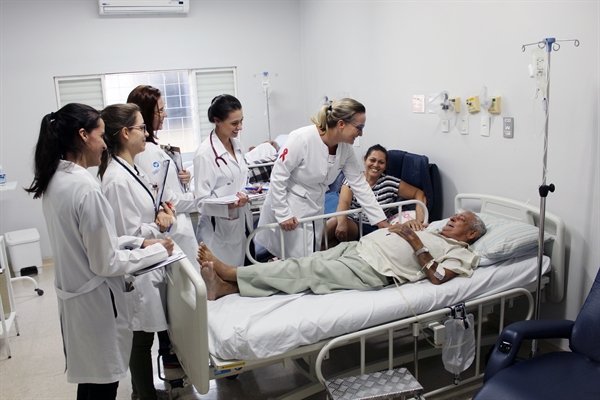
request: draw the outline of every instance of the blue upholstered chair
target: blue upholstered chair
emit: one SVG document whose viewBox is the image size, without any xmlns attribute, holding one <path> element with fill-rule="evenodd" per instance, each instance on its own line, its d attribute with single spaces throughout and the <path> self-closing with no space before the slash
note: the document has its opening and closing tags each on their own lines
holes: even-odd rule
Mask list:
<svg viewBox="0 0 600 400">
<path fill-rule="evenodd" d="M 388 150 L 388 156 L 387 173 L 397 177 L 409 184 L 418 188 L 424 191 L 427 201 L 427 206 L 429 213 L 429 221 L 433 221 L 442 219 L 443 203 L 440 174 L 436 164 L 430 164 L 427 156 L 407 152 L 400 150 Z"/>
<path fill-rule="evenodd" d="M 561 399 L 600 399 L 600 271 L 599 271 L 589 294 L 576 320 L 534 320 L 517 322 L 504 329 L 496 343 L 486 368 L 483 387 L 479 390 L 473 400 Z M 515 364 L 515 358 L 524 339 L 568 338 L 571 352 L 554 352 L 534 357 Z"/>
</svg>

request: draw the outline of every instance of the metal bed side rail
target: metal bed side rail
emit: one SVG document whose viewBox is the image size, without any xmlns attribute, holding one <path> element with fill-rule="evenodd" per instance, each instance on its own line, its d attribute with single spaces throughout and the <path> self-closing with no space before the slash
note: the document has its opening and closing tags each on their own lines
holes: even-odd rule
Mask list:
<svg viewBox="0 0 600 400">
<path fill-rule="evenodd" d="M 388 369 L 393 369 L 393 333 L 398 330 L 407 328 L 412 324 L 445 317 L 450 313 L 447 307 L 410 317 L 340 336 L 330 340 L 320 351 L 316 360 L 316 371 L 317 377 L 322 384 L 325 380 L 322 373 L 322 363 L 331 349 L 342 346 L 354 341 L 360 341 L 361 360 L 360 367 L 360 374 L 365 374 L 365 346 L 367 337 L 377 336 L 386 333 L 388 334 Z M 523 295 L 528 299 L 528 310 L 525 320 L 531 319 L 533 312 L 533 296 L 529 291 L 523 288 L 516 288 L 465 302 L 465 308 L 472 309 L 478 306 L 480 315 L 478 319 L 476 365 L 476 375 L 479 375 L 481 328 L 481 317 L 483 305 L 500 302 L 501 309 L 500 326 L 499 332 L 503 330 L 504 308 L 504 304 L 506 300 Z"/>
<path fill-rule="evenodd" d="M 470 201 L 476 201 L 480 203 L 480 210 L 479 212 L 515 221 L 520 221 L 535 226 L 539 226 L 540 212 L 539 208 L 522 202 L 497 196 L 481 194 L 466 193 L 464 194 L 458 194 L 455 198 L 455 208 L 457 212 L 466 210 L 465 205 Z M 565 251 L 566 229 L 564 222 L 561 218 L 551 212 L 546 212 L 544 226 L 546 231 L 556 236 L 554 242 L 544 245 L 544 254 L 550 257 L 552 266 L 551 275 L 550 290 L 548 294 L 549 299 L 554 302 L 559 302 L 564 298 L 565 278 Z"/>
<path fill-rule="evenodd" d="M 174 351 L 177 355 L 187 376 L 201 395 L 209 392 L 210 371 L 209 358 L 207 300 L 206 286 L 200 274 L 187 258 L 185 258 L 177 262 L 167 266 L 167 313 L 169 325 L 169 335 L 171 339 Z"/>
<path fill-rule="evenodd" d="M 359 214 L 359 220 L 362 220 L 363 208 L 357 208 L 359 209 L 354 209 L 302 218 L 298 219 L 298 229 L 303 229 L 304 235 L 303 234 L 305 252 L 304 256 L 308 255 L 306 251 L 307 247 L 307 239 L 306 235 L 308 223 L 321 219 L 325 220 L 337 216 L 355 214 Z M 285 255 L 285 248 L 284 231 L 280 229 L 279 223 L 272 223 L 254 229 L 249 235 L 246 242 L 246 254 L 251 263 L 255 264 L 259 262 L 250 254 L 250 244 L 256 234 L 263 230 L 269 229 L 274 231 L 279 230 L 280 236 L 282 255 Z M 386 209 L 398 206 L 399 212 L 403 206 L 414 204 L 420 205 L 424 211 L 424 221 L 428 223 L 429 213 L 425 204 L 418 200 L 406 200 L 397 202 L 381 205 L 382 209 Z M 359 237 L 362 237 L 362 224 L 359 224 Z M 327 244 L 326 233 L 324 236 Z"/>
</svg>

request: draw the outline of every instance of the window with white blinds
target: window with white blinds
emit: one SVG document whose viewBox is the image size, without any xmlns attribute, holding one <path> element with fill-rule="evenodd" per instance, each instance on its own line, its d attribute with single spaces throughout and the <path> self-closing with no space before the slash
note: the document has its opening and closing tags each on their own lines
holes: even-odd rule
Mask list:
<svg viewBox="0 0 600 400">
<path fill-rule="evenodd" d="M 235 72 L 235 67 L 216 69 L 198 69 L 108 74 L 92 76 L 56 77 L 55 82 L 57 101 L 59 108 L 69 103 L 75 102 L 87 104 L 99 110 L 110 104 L 124 103 L 132 89 L 139 85 L 152 85 L 161 91 L 167 114 L 162 129 L 158 134 L 160 143 L 180 147 L 183 153 L 194 152 L 203 139 L 211 132 L 212 126 L 207 117 L 207 112 L 211 99 L 218 95 L 226 93 L 237 96 Z"/>
<path fill-rule="evenodd" d="M 77 77 L 55 78 L 55 84 L 58 108 L 61 108 L 65 105 L 71 103 L 79 103 L 86 104 L 97 109 L 101 109 L 105 106 L 103 92 L 103 84 L 101 76 L 88 76 L 84 77 Z"/>
<path fill-rule="evenodd" d="M 198 109 L 200 134 L 202 140 L 208 136 L 212 129 L 212 125 L 208 119 L 207 112 L 213 98 L 221 94 L 231 94 L 236 96 L 235 91 L 236 86 L 234 70 L 214 70 L 210 71 L 204 70 L 198 70 L 194 71 L 196 83 L 196 90 Z"/>
</svg>

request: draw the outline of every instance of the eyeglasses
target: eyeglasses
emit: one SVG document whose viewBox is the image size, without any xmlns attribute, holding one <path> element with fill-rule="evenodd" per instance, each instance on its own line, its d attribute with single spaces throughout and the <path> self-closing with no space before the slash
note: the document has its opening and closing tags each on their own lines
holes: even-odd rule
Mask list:
<svg viewBox="0 0 600 400">
<path fill-rule="evenodd" d="M 360 125 L 357 124 L 351 121 L 348 120 L 344 121 L 356 127 L 359 132 L 362 132 L 365 126 L 364 124 Z"/>
<path fill-rule="evenodd" d="M 137 125 L 128 127 L 128 129 L 131 129 L 136 128 L 142 131 L 142 132 L 146 132 L 146 124 L 141 124 Z"/>
<path fill-rule="evenodd" d="M 165 111 L 164 107 L 155 111 L 155 114 L 160 115 L 158 116 L 166 114 L 166 109 Z"/>
</svg>

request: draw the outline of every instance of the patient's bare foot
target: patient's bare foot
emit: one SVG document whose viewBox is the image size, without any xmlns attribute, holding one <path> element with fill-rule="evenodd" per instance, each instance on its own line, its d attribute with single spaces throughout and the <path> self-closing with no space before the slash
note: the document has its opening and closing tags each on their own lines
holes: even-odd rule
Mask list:
<svg viewBox="0 0 600 400">
<path fill-rule="evenodd" d="M 200 244 L 198 248 L 198 254 L 197 252 L 198 257 L 197 259 L 200 264 L 201 264 L 206 261 L 211 261 L 215 265 L 219 264 L 223 264 L 210 250 L 206 245 L 204 242 L 200 242 Z"/>
<path fill-rule="evenodd" d="M 206 286 L 207 292 L 207 300 L 215 300 L 225 295 L 239 292 L 237 285 L 231 282 L 227 282 L 221 279 L 214 270 L 213 262 L 209 261 L 206 261 L 201 264 L 201 274 Z"/>
<path fill-rule="evenodd" d="M 235 268 L 231 266 L 225 264 L 218 259 L 209 249 L 204 242 L 201 242 L 198 248 L 198 255 L 197 260 L 201 265 L 206 262 L 212 262 L 216 273 L 221 279 L 228 281 L 234 282 L 236 281 Z"/>
</svg>

